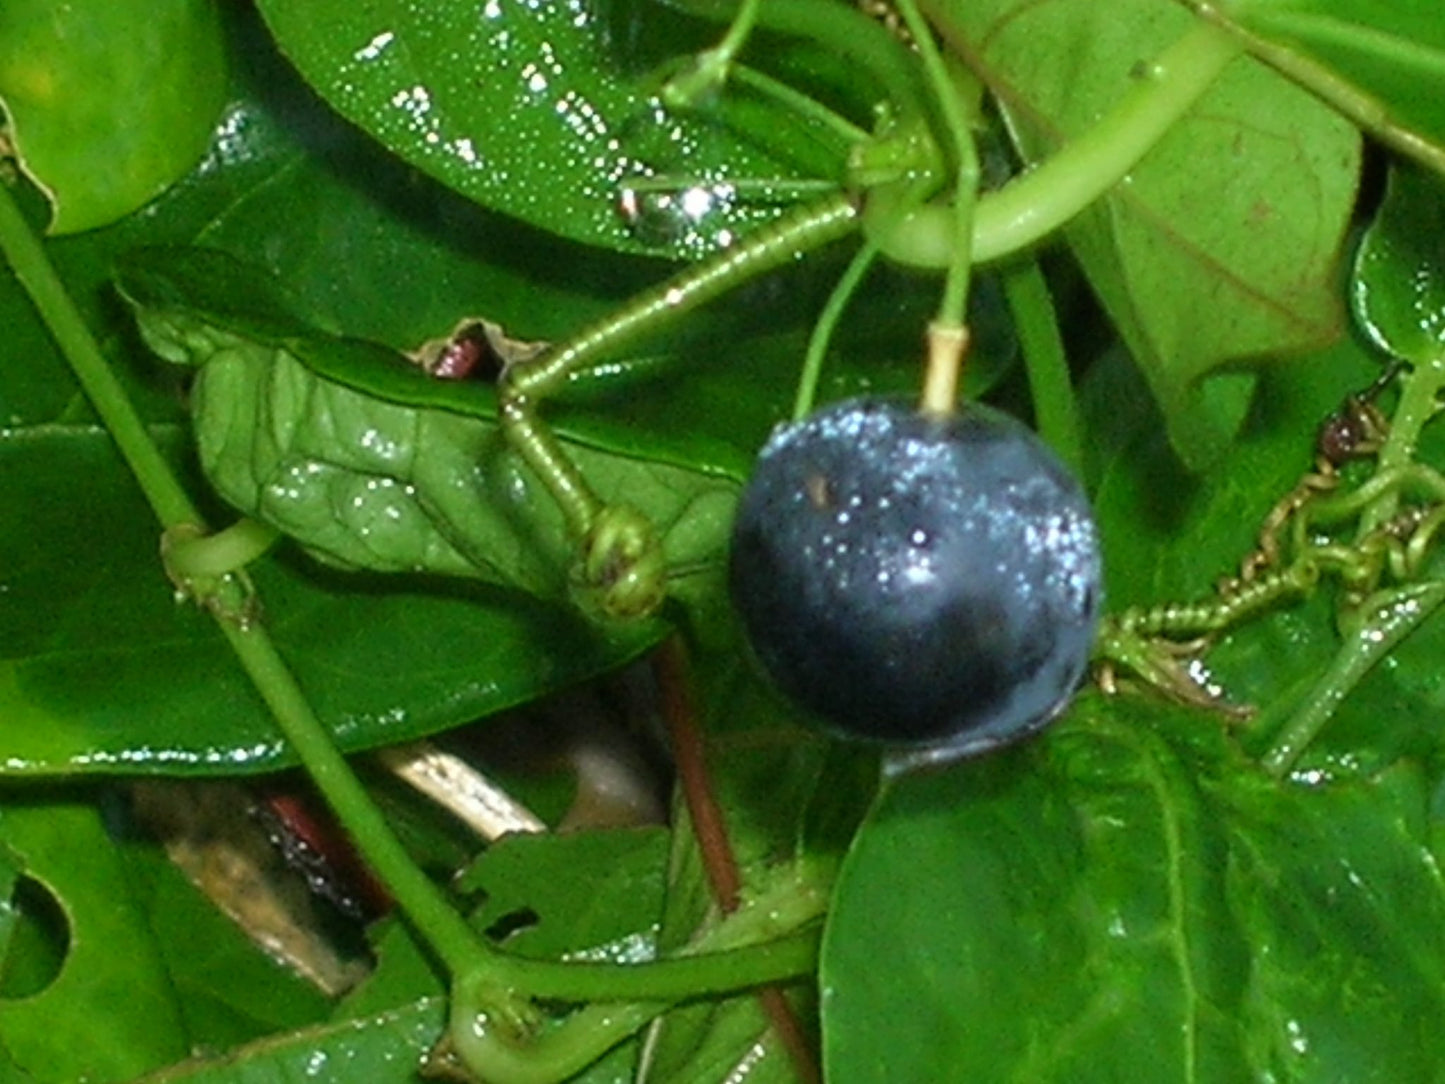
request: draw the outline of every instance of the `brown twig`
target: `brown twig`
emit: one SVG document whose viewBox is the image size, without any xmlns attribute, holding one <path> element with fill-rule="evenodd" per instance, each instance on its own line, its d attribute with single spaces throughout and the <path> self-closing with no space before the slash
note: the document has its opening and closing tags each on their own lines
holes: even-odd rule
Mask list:
<svg viewBox="0 0 1445 1084">
<path fill-rule="evenodd" d="M 664 641 L 655 652 L 653 665 L 660 694 L 662 714 L 670 735 L 677 774 L 712 893 L 723 914 L 735 911 L 741 902 L 741 874 L 727 832 L 724 818 L 713 791 L 705 760 L 704 742 L 698 723 L 685 644 L 676 633 Z M 803 1084 L 819 1084 L 821 1076 L 816 1059 L 799 1021 L 780 986 L 761 988 L 756 995 Z"/>
</svg>

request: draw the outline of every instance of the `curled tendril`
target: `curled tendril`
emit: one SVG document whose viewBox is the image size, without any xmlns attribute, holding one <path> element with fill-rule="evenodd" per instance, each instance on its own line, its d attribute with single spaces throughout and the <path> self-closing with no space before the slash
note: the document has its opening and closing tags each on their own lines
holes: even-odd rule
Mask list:
<svg viewBox="0 0 1445 1084">
<path fill-rule="evenodd" d="M 609 505 L 597 514 L 585 540 L 577 574 L 582 594 L 610 618 L 634 619 L 650 615 L 660 607 L 666 595 L 667 573 L 665 556 L 653 525 L 643 513 L 628 505 Z"/>
</svg>

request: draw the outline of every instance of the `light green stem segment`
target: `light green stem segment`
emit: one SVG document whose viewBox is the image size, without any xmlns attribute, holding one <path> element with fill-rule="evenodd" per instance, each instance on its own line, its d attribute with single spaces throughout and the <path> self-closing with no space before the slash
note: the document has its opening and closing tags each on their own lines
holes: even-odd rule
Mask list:
<svg viewBox="0 0 1445 1084">
<path fill-rule="evenodd" d="M 167 533 L 163 551 L 168 572 L 174 577 L 185 579 L 218 577 L 241 571 L 246 565 L 262 556 L 279 539 L 279 532 L 273 526 L 248 518 L 242 518 L 231 526 L 213 534 L 173 528 Z"/>
<path fill-rule="evenodd" d="M 1082 475 L 1084 468 L 1083 424 L 1074 391 L 1052 294 L 1037 259 L 1026 258 L 1003 268 L 1000 275 L 1004 292 L 1024 357 L 1037 429 L 1043 438 L 1073 472 Z"/>
<path fill-rule="evenodd" d="M 761 0 L 743 0 L 722 41 L 715 47 L 700 54 L 688 70 L 670 80 L 663 89 L 662 98 L 667 105 L 677 108 L 694 108 L 708 96 L 717 92 L 725 82 L 738 53 L 747 41 L 759 12 Z"/>
<path fill-rule="evenodd" d="M 1403 377 L 1400 401 L 1391 420 L 1389 433 L 1377 457 L 1376 477 L 1392 477 L 1412 464 L 1415 450 L 1424 426 L 1438 412 L 1440 392 L 1445 389 L 1445 354 L 1438 354 L 1412 364 Z M 1360 519 L 1358 537 L 1363 537 L 1390 519 L 1398 508 L 1398 491 L 1390 489 L 1368 507 Z"/>
<path fill-rule="evenodd" d="M 166 528 L 201 523 L 201 516 L 171 471 L 104 356 L 44 252 L 40 240 L 25 221 L 8 187 L 0 180 L 0 249 L 69 363 L 79 383 L 101 417 L 159 519 Z"/>
<path fill-rule="evenodd" d="M 218 624 L 285 735 L 369 863 L 389 886 L 397 901 L 450 969 L 472 969 L 487 955 L 487 948 L 410 858 L 335 747 L 263 627 L 222 618 Z M 170 532 L 198 527 L 201 518 L 101 353 L 37 238 L 23 218 L 9 190 L 0 183 L 0 249 L 39 312 L 141 486 L 164 529 Z M 222 615 L 247 612 L 246 591 L 234 576 L 225 576 L 211 588 L 212 611 Z"/>
<path fill-rule="evenodd" d="M 644 293 L 622 309 L 594 323 L 537 360 L 508 368 L 500 390 L 503 399 L 519 400 L 529 406 L 560 389 L 572 373 L 586 368 L 638 337 L 740 285 L 744 281 L 793 261 L 801 254 L 847 235 L 856 228 L 857 208 L 849 198 L 842 196 L 801 208 L 740 241 L 711 260 L 688 269 Z"/>
<path fill-rule="evenodd" d="M 845 309 L 877 257 L 877 247 L 870 242 L 865 242 L 854 256 L 835 286 L 812 331 L 801 371 L 791 417 L 796 423 L 813 411 L 816 399 L 816 394 L 828 345 Z"/>
<path fill-rule="evenodd" d="M 823 879 L 801 871 L 797 878 L 784 878 L 770 890 L 749 901 L 691 942 L 685 955 L 652 964 L 632 965 L 637 981 L 625 985 L 626 995 L 638 998 L 632 1002 L 612 1001 L 587 1005 L 556 1024 L 539 1031 L 519 1030 L 510 1019 L 482 1009 L 494 996 L 483 976 L 461 976 L 454 991 L 450 1039 L 462 1062 L 491 1084 L 551 1084 L 571 1077 L 683 997 L 728 992 L 811 974 L 816 967 L 821 930 L 818 922 L 828 901 Z M 566 999 L 576 980 L 554 987 L 541 971 L 531 977 L 535 988 Z M 723 967 L 741 945 L 747 945 L 745 969 Z M 563 980 L 570 965 L 538 964 Z M 509 958 L 512 965 L 531 964 Z"/>
<path fill-rule="evenodd" d="M 944 292 L 934 324 L 951 332 L 965 327 L 966 305 L 972 264 L 973 220 L 979 177 L 978 158 L 969 122 L 959 92 L 934 41 L 931 30 L 913 0 L 899 0 L 897 7 L 915 43 L 943 123 L 953 161 L 954 183 L 951 199 L 952 258 L 947 268 Z"/>
<path fill-rule="evenodd" d="M 1431 581 L 1384 592 L 1370 607 L 1365 618 L 1349 634 L 1326 672 L 1314 686 L 1277 737 L 1261 762 L 1267 772 L 1281 778 L 1292 769 L 1300 756 L 1318 736 L 1346 696 L 1374 666 L 1436 611 L 1445 600 L 1445 582 Z"/>
<path fill-rule="evenodd" d="M 1144 74 L 1109 113 L 1038 167 L 979 201 L 974 218 L 973 261 L 981 264 L 1026 247 L 1055 231 L 1121 181 L 1205 92 L 1223 68 L 1243 50 L 1236 40 L 1216 26 L 1201 21 L 1145 69 Z M 885 256 L 911 266 L 941 270 L 953 266 L 954 209 L 948 205 L 928 205 L 896 218 L 880 207 L 876 221 L 877 237 Z M 865 229 L 875 225 L 871 207 L 865 218 Z"/>
</svg>

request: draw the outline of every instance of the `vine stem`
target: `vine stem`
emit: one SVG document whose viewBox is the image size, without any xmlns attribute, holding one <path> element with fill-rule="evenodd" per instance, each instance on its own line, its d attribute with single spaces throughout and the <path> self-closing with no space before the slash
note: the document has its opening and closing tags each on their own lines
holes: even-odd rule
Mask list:
<svg viewBox="0 0 1445 1084">
<path fill-rule="evenodd" d="M 158 449 L 124 389 L 106 361 L 98 345 L 45 254 L 41 242 L 25 220 L 8 186 L 0 181 L 0 249 L 70 365 L 80 385 L 105 424 L 151 507 L 166 529 L 202 523 L 200 514 Z"/>
<path fill-rule="evenodd" d="M 1331 664 L 1272 741 L 1261 762 L 1267 771 L 1280 778 L 1288 772 L 1325 726 L 1346 696 L 1374 666 L 1445 603 L 1445 582 L 1429 581 L 1379 593 L 1368 604 L 1368 614 L 1349 632 Z M 1384 445 L 1380 450 L 1373 475 L 1359 490 L 1340 498 L 1322 500 L 1311 522 L 1325 522 L 1328 515 L 1349 514 L 1353 508 L 1361 508 L 1356 542 L 1376 531 L 1396 514 L 1403 483 L 1417 480 L 1426 484 L 1437 481 L 1433 471 L 1424 471 L 1412 460 L 1423 428 L 1439 410 L 1439 394 L 1445 387 L 1445 353 L 1414 363 L 1405 377 L 1400 398 Z M 1302 536 L 1308 525 L 1302 516 L 1295 531 Z"/>
<path fill-rule="evenodd" d="M 978 202 L 974 221 L 973 262 L 984 263 L 1024 248 L 1053 232 L 1120 182 L 1201 97 L 1226 65 L 1243 52 L 1243 46 L 1224 30 L 1198 20 L 1191 29 L 1144 69 L 1142 75 L 1110 111 L 1038 166 Z M 887 257 L 912 266 L 937 270 L 949 269 L 953 261 L 954 208 L 930 204 L 880 224 L 878 238 Z"/>
<path fill-rule="evenodd" d="M 1325 673 L 1311 689 L 1302 704 L 1294 712 L 1261 760 L 1263 768 L 1278 779 L 1290 771 L 1300 756 L 1317 737 L 1345 697 L 1374 666 L 1445 603 L 1445 582 L 1431 581 L 1386 592 L 1372 604 L 1369 615 L 1351 633 Z"/>
<path fill-rule="evenodd" d="M 449 968 L 472 969 L 487 956 L 488 950 L 430 880 L 414 864 L 335 747 L 262 625 L 218 617 L 219 627 L 285 735 L 369 863 L 386 883 L 401 907 Z M 124 389 L 107 362 L 7 186 L 0 184 L 0 248 L 115 442 L 165 531 L 172 532 L 203 525 L 198 511 L 159 450 Z M 244 589 L 234 576 L 218 581 L 213 612 L 230 615 L 246 612 Z"/>
<path fill-rule="evenodd" d="M 808 974 L 816 963 L 818 932 L 799 928 L 815 919 L 822 905 L 804 892 L 794 899 L 743 910 L 694 945 L 687 956 L 644 964 L 583 964 L 533 960 L 502 954 L 478 935 L 406 851 L 338 749 L 263 626 L 233 618 L 248 611 L 247 591 L 238 574 L 219 577 L 206 601 L 230 647 L 313 780 L 367 862 L 390 890 L 401 909 L 469 997 L 454 1002 L 454 1026 L 475 1033 L 478 1020 L 506 1020 L 505 1032 L 539 1023 L 528 995 L 576 1000 L 607 999 L 612 1003 L 584 1008 L 550 1031 L 536 1058 L 529 1042 L 513 1043 L 495 1031 L 476 1043 L 474 1067 L 491 1079 L 511 1084 L 563 1078 L 548 1074 L 548 1051 L 562 1050 L 585 1065 L 680 997 L 744 988 Z M 189 532 L 201 519 L 112 371 L 8 188 L 0 183 L 0 249 L 75 372 L 166 531 Z M 771 944 L 752 944 L 758 935 L 787 932 Z"/>
<path fill-rule="evenodd" d="M 1036 259 L 1026 259 L 1002 269 L 1001 278 L 1005 299 L 1014 321 L 1023 355 L 1038 431 L 1062 461 L 1078 475 L 1084 468 L 1083 426 L 1073 387 L 1054 302 L 1042 269 Z"/>
<path fill-rule="evenodd" d="M 1445 353 L 1411 365 L 1403 378 L 1400 400 L 1392 418 L 1388 434 L 1377 456 L 1376 477 L 1386 476 L 1402 471 L 1411 464 L 1423 428 L 1439 410 L 1439 396 L 1445 385 Z M 1391 488 L 1369 506 L 1361 517 L 1357 537 L 1363 537 L 1391 518 L 1398 508 L 1398 490 Z"/>
</svg>

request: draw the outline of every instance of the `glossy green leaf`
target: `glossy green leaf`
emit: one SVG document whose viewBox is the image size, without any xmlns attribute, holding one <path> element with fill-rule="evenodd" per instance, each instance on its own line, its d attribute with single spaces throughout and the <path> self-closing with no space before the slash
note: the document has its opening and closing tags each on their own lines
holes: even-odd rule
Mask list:
<svg viewBox="0 0 1445 1084">
<path fill-rule="evenodd" d="M 11 140 L 23 171 L 45 191 L 53 207 L 52 232 L 69 233 L 106 225 L 141 207 L 187 173 L 203 155 L 226 94 L 226 65 L 219 8 L 212 0 L 164 0 L 160 2 L 93 0 L 58 5 L 42 0 L 8 0 L 0 14 L 0 103 L 9 117 Z"/>
<path fill-rule="evenodd" d="M 1219 578 L 1236 572 L 1244 556 L 1254 549 L 1261 524 L 1275 503 L 1315 467 L 1315 434 L 1322 423 L 1347 397 L 1365 389 L 1379 376 L 1379 360 L 1354 339 L 1345 339 L 1326 350 L 1282 361 L 1261 373 L 1258 401 L 1234 445 L 1213 469 L 1201 475 L 1188 473 L 1168 452 L 1163 434 L 1146 428 L 1106 458 L 1095 486 L 1094 507 L 1102 530 L 1109 608 L 1187 601 L 1210 594 Z M 1127 361 L 1118 357 L 1092 374 L 1084 387 L 1094 425 L 1103 425 L 1122 399 L 1141 394 L 1136 381 L 1117 380 L 1104 370 L 1125 368 Z"/>
<path fill-rule="evenodd" d="M 733 231 L 776 213 L 776 203 L 750 201 L 727 182 L 734 178 L 836 177 L 841 151 L 800 119 L 778 109 L 737 109 L 725 97 L 713 110 L 672 114 L 658 100 L 662 80 L 649 66 L 669 58 L 667 52 L 628 57 L 617 48 L 647 38 L 660 10 L 593 9 L 575 5 L 384 0 L 369 5 L 261 3 L 261 10 L 284 51 L 328 102 L 403 158 L 481 203 L 577 240 L 634 251 L 693 256 L 724 243 Z M 630 226 L 621 200 L 628 181 L 657 176 L 678 178 L 682 189 L 663 229 Z M 680 54 L 707 45 L 711 26 L 673 39 Z"/>
<path fill-rule="evenodd" d="M 1346 113 L 1357 123 L 1398 151 L 1416 157 L 1439 173 L 1445 169 L 1445 32 L 1440 7 L 1431 0 L 1396 0 L 1385 4 L 1364 0 L 1235 0 L 1207 9 L 1208 17 L 1227 20 L 1254 37 L 1249 46 L 1260 56 Z M 1196 0 L 1187 1 L 1203 12 L 1207 8 Z"/>
<path fill-rule="evenodd" d="M 198 1084 L 286 1084 L 301 1079 L 318 1084 L 353 1084 L 361 1079 L 376 1084 L 415 1084 L 419 1065 L 441 1037 L 447 1016 L 444 998 L 426 998 L 402 1007 L 363 1018 L 295 1031 L 254 1043 L 219 1057 L 194 1058 L 144 1078 L 145 1084 L 170 1084 L 183 1081 Z"/>
<path fill-rule="evenodd" d="M 1437 364 L 1445 359 L 1445 259 L 1437 240 L 1445 226 L 1445 181 L 1414 168 L 1402 167 L 1392 171 L 1385 202 L 1363 238 L 1356 257 L 1351 292 L 1356 320 L 1381 352 L 1419 364 Z"/>
<path fill-rule="evenodd" d="M 1427 1079 L 1445 1052 L 1432 1020 L 1445 996 L 1445 888 L 1426 846 L 1424 779 L 1408 767 L 1371 782 L 1307 787 L 1270 780 L 1232 749 L 1214 720 L 1149 702 L 1086 700 L 1044 740 L 1006 756 L 896 783 L 861 830 L 839 883 L 823 953 L 824 1052 L 831 1081 L 958 1080 L 1078 1081 L 1132 1079 L 1142 1065 L 1154 1076 L 1202 1081 Z"/>
<path fill-rule="evenodd" d="M 1358 133 L 1339 116 L 1256 61 L 1234 60 L 1210 91 L 1118 187 L 1065 230 L 1066 238 L 1120 334 L 1138 361 L 1164 416 L 1174 448 L 1195 469 L 1216 457 L 1240 425 L 1250 398 L 1250 377 L 1221 371 L 1226 365 L 1322 345 L 1342 330 L 1335 267 L 1355 196 L 1360 154 Z M 1087 128 L 1128 88 L 1134 69 L 1159 54 L 1189 27 L 1187 13 L 1147 0 L 1103 8 L 1084 0 L 1039 5 L 1011 0 L 940 2 L 930 5 L 946 38 L 998 95 L 1026 161 L 1035 162 Z"/>
<path fill-rule="evenodd" d="M 37 427 L 0 433 L 0 500 L 27 511 L 24 531 L 0 531 L 0 716 L 0 771 L 16 774 L 137 771 L 219 773 L 280 767 L 292 757 L 208 614 L 176 601 L 158 562 L 158 529 L 105 435 L 90 427 Z M 252 566 L 271 632 L 342 747 L 357 749 L 398 742 L 446 729 L 620 664 L 646 647 L 652 633 L 602 637 L 572 612 L 490 592 L 442 591 L 415 581 L 388 584 L 324 574 L 295 554 L 280 554 Z"/>
<path fill-rule="evenodd" d="M 471 577 L 561 602 L 567 599 L 575 545 L 556 506 L 499 432 L 491 390 L 476 382 L 432 380 L 406 359 L 364 342 L 315 335 L 264 291 L 238 292 L 242 276 L 211 254 L 161 250 L 128 264 L 120 284 L 137 309 L 148 341 L 159 354 L 200 368 L 190 394 L 199 455 L 209 479 L 231 504 L 296 539 L 327 562 L 349 569 Z M 655 523 L 669 568 L 705 572 L 722 566 L 737 485 L 705 472 L 574 443 L 571 454 L 602 500 L 638 508 Z"/>
<path fill-rule="evenodd" d="M 122 1081 L 186 1055 L 188 1046 L 179 1005 L 163 964 L 158 941 L 133 893 L 127 874 L 96 808 L 75 802 L 7 803 L 0 811 L 0 837 L 31 877 L 53 894 L 64 913 L 69 945 L 62 968 L 54 981 L 32 997 L 0 1000 L 0 1044 L 21 1068 L 39 1080 L 60 1082 L 86 1078 L 99 1081 Z"/>
</svg>

